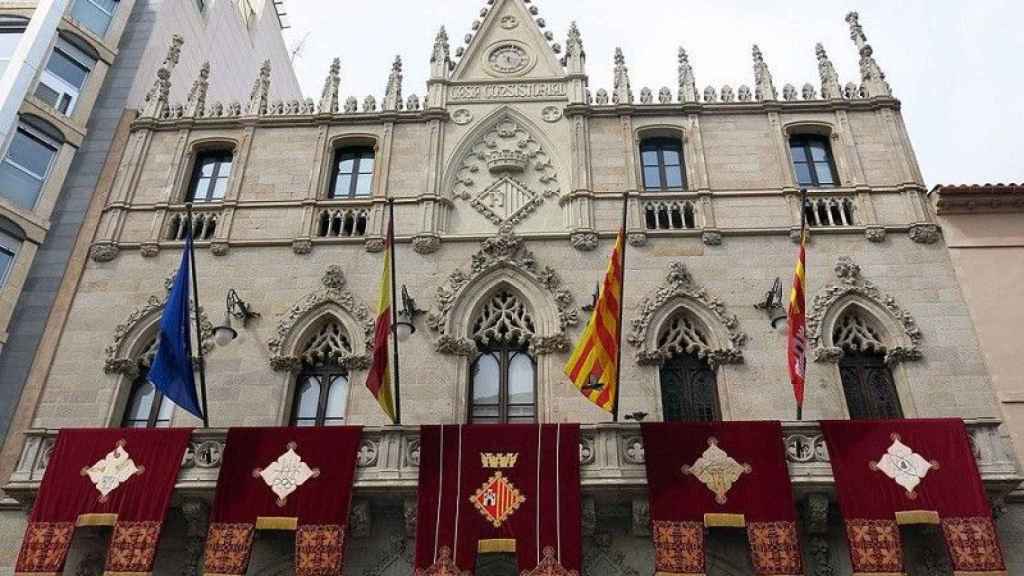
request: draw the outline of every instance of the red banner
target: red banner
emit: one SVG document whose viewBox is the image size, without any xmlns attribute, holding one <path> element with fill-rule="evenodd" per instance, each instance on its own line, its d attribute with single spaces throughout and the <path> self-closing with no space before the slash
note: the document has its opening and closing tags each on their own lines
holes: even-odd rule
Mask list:
<svg viewBox="0 0 1024 576">
<path fill-rule="evenodd" d="M 20 575 L 58 574 L 62 572 L 76 526 L 114 526 L 104 572 L 146 574 L 152 572 L 157 543 L 170 499 L 191 433 L 191 429 L 63 429 L 58 435 L 27 527 L 15 570 Z"/>
<path fill-rule="evenodd" d="M 803 574 L 796 524 L 796 515 L 785 455 L 781 426 L 779 422 L 722 422 L 704 423 L 673 422 L 669 423 L 643 423 L 642 428 L 655 552 L 656 575 L 704 575 L 706 570 L 705 527 L 746 527 L 755 573 L 765 576 L 794 576 Z"/>
<path fill-rule="evenodd" d="M 361 433 L 361 427 L 319 427 L 315 428 L 234 428 L 229 430 L 207 539 L 204 570 L 205 575 L 243 576 L 246 572 L 252 547 L 254 531 L 258 529 L 292 530 L 296 532 L 295 576 L 340 576 L 342 572 L 344 542 Z"/>
<path fill-rule="evenodd" d="M 991 511 L 964 424 L 958 419 L 857 421 L 821 421 L 834 474 L 840 507 L 844 516 L 854 572 L 863 575 L 902 574 L 904 570 L 899 529 L 900 524 L 934 524 L 942 527 L 955 574 L 976 576 L 1005 575 L 1006 571 L 992 519 Z"/>
<path fill-rule="evenodd" d="M 581 567 L 581 525 L 579 459 L 579 425 L 549 424 L 545 425 L 500 425 L 426 426 L 421 429 L 419 491 L 415 568 L 417 576 L 436 576 L 474 572 L 478 553 L 503 552 L 515 553 L 520 571 L 529 576 L 577 574 Z"/>
</svg>

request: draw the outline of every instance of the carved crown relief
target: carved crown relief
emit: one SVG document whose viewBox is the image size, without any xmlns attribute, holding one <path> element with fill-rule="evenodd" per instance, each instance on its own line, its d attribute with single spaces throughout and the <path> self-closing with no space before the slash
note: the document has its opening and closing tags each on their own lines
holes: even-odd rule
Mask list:
<svg viewBox="0 0 1024 576">
<path fill-rule="evenodd" d="M 554 197 L 560 194 L 558 175 L 550 157 L 543 147 L 526 128 L 523 121 L 506 111 L 496 118 L 488 129 L 472 141 L 464 157 L 457 161 L 451 195 L 468 202 L 471 207 L 497 226 L 519 224 L 540 206 L 546 197 Z"/>
</svg>

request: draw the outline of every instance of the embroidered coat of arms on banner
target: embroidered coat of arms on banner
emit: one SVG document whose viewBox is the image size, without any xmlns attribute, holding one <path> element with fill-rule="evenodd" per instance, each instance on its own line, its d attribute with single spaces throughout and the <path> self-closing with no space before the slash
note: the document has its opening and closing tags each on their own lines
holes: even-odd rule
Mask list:
<svg viewBox="0 0 1024 576">
<path fill-rule="evenodd" d="M 550 424 L 546 425 L 498 425 L 426 426 L 421 429 L 419 492 L 415 567 L 417 575 L 454 574 L 472 574 L 479 553 L 515 552 L 520 571 L 531 574 L 571 574 L 581 569 L 581 528 L 578 425 Z"/>
<path fill-rule="evenodd" d="M 655 569 L 658 576 L 701 575 L 706 572 L 705 527 L 733 527 L 747 530 L 755 573 L 761 576 L 795 576 L 803 573 L 796 523 L 796 515 L 784 450 L 781 426 L 779 422 L 731 422 L 697 423 L 642 423 L 642 428 L 655 553 Z"/>
<path fill-rule="evenodd" d="M 62 572 L 76 526 L 113 526 L 104 572 L 143 574 L 152 572 L 158 542 L 165 515 L 191 433 L 191 429 L 63 429 L 58 435 L 27 527 L 15 570 L 18 575 L 50 575 Z"/>
</svg>

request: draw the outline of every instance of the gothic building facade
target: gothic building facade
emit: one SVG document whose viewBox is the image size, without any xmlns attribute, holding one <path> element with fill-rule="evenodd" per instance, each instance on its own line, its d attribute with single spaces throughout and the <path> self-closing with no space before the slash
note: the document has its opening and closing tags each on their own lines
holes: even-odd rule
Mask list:
<svg viewBox="0 0 1024 576">
<path fill-rule="evenodd" d="M 648 420 L 782 420 L 789 468 L 801 516 L 800 531 L 808 574 L 852 574 L 825 444 L 815 420 L 956 417 L 966 420 L 984 484 L 1001 517 L 998 523 L 1010 572 L 1024 569 L 1024 522 L 1011 493 L 1022 480 L 957 279 L 894 95 L 853 12 L 845 18 L 860 59 L 859 79 L 843 83 L 819 44 L 817 83 L 777 85 L 763 53 L 754 45 L 751 85 L 697 88 L 698 67 L 681 48 L 675 87 L 634 90 L 623 52 L 590 59 L 575 24 L 559 44 L 529 0 L 490 0 L 457 51 L 442 28 L 429 55 L 430 79 L 423 97 L 403 92 L 402 62 L 396 58 L 383 98 L 347 96 L 336 60 L 317 99 L 281 101 L 269 96 L 275 73 L 268 64 L 258 70 L 247 102 L 206 100 L 207 77 L 199 76 L 186 103 L 171 102 L 160 90 L 133 122 L 96 225 L 80 280 L 65 293 L 71 307 L 50 362 L 35 367 L 43 384 L 23 406 L 32 413 L 7 441 L 20 456 L 4 490 L 27 509 L 35 497 L 58 428 L 198 426 L 198 421 L 166 400 L 145 380 L 164 303 L 188 231 L 195 236 L 212 429 L 194 431 L 157 557 L 157 573 L 199 573 L 208 512 L 228 426 L 363 424 L 345 573 L 403 575 L 411 573 L 419 444 L 416 424 L 580 422 L 585 574 L 651 574 L 654 560 L 644 476 L 644 448 L 636 423 L 613 423 L 569 383 L 562 370 L 584 325 L 628 203 L 621 413 Z M 417 331 L 400 344 L 402 427 L 392 427 L 363 384 L 370 361 L 388 201 L 394 199 L 397 279 Z M 771 323 L 772 306 L 759 307 L 776 278 L 791 278 L 802 220 L 808 223 L 808 389 L 803 421 L 793 421 L 794 405 L 786 367 L 785 330 Z M 951 573 L 939 536 L 932 528 L 907 527 L 904 552 L 911 575 Z M 753 574 L 742 533 L 715 528 L 708 537 L 710 574 Z M 250 570 L 258 574 L 291 573 L 293 546 L 290 533 L 260 533 Z M 255 313 L 227 346 L 214 343 L 213 326 L 222 323 L 220 304 L 231 290 Z M 106 531 L 79 529 L 67 569 L 99 572 Z M 23 509 L 1 512 L 0 566 L 11 572 L 26 517 Z M 615 69 L 613 87 L 590 87 L 586 71 L 598 61 Z M 511 574 L 508 557 L 482 555 L 477 574 Z M 158 83 L 192 83 L 170 65 L 160 68 Z"/>
</svg>

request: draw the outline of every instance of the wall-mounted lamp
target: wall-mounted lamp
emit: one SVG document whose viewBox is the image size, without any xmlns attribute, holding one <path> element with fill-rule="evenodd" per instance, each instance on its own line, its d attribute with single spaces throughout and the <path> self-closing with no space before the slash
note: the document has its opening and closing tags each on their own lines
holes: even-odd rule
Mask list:
<svg viewBox="0 0 1024 576">
<path fill-rule="evenodd" d="M 774 282 L 772 288 L 766 293 L 762 302 L 755 304 L 755 308 L 764 311 L 769 317 L 770 323 L 772 328 L 778 330 L 780 326 L 784 329 L 787 322 L 787 314 L 782 302 L 783 293 L 780 279 L 777 277 Z"/>
<path fill-rule="evenodd" d="M 411 296 L 406 286 L 403 284 L 401 297 L 402 301 L 402 307 L 398 312 L 398 320 L 394 328 L 397 337 L 399 341 L 406 341 L 416 330 L 414 323 L 416 316 L 424 312 L 416 307 L 415 301 Z"/>
<path fill-rule="evenodd" d="M 252 311 L 250 305 L 240 298 L 237 292 L 233 288 L 228 290 L 226 298 L 226 305 L 225 318 L 223 324 L 214 328 L 214 337 L 215 343 L 219 346 L 225 346 L 237 337 L 237 332 L 232 326 L 232 317 L 242 321 L 243 327 L 246 327 L 249 320 L 260 317 L 259 313 Z"/>
</svg>

